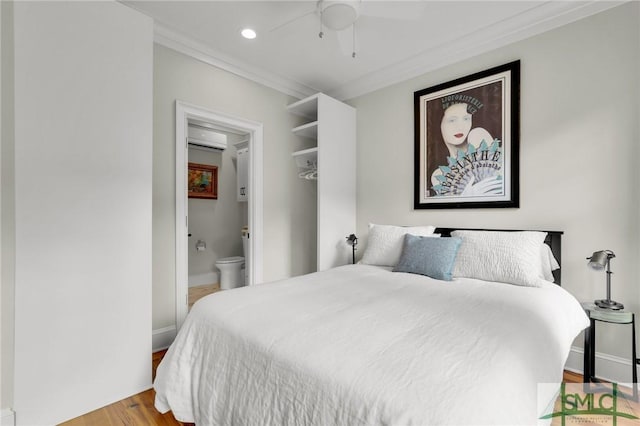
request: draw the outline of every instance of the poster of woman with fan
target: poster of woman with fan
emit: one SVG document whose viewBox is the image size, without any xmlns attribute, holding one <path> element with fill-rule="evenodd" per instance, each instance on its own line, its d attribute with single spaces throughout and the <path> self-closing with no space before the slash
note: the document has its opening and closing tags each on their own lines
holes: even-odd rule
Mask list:
<svg viewBox="0 0 640 426">
<path fill-rule="evenodd" d="M 517 171 L 519 100 L 518 92 L 519 80 L 519 62 L 515 62 L 414 93 L 416 137 L 416 174 L 414 208 L 507 207 L 518 207 L 518 180 Z"/>
</svg>

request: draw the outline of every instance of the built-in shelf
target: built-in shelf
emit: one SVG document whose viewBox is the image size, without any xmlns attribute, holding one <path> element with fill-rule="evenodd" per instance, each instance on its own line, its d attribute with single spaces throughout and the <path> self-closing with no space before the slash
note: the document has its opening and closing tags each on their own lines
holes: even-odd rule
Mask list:
<svg viewBox="0 0 640 426">
<path fill-rule="evenodd" d="M 317 94 L 296 102 L 287 106 L 287 109 L 292 113 L 296 115 L 312 119 L 313 121 L 317 120 L 318 106 L 318 99 L 319 95 Z"/>
<path fill-rule="evenodd" d="M 297 127 L 292 129 L 293 133 L 299 136 L 311 139 L 317 139 L 318 122 L 314 121 Z"/>
<path fill-rule="evenodd" d="M 308 180 L 318 180 L 318 150 L 317 145 L 319 121 L 318 120 L 318 107 L 320 95 L 318 94 L 307 98 L 290 105 L 286 108 L 292 113 L 310 120 L 299 126 L 292 129 L 292 132 L 297 136 L 313 140 L 317 147 L 297 151 L 292 154 L 299 170 L 298 177 Z"/>
<path fill-rule="evenodd" d="M 317 168 L 317 160 L 318 148 L 316 147 L 303 150 L 292 153 L 298 167 L 304 169 Z"/>
<path fill-rule="evenodd" d="M 301 125 L 293 129 L 293 134 L 299 137 L 309 139 L 313 142 L 298 140 L 294 149 L 307 148 L 292 153 L 298 172 L 298 178 L 318 182 L 314 189 L 316 193 L 316 230 L 315 235 L 316 243 L 317 271 L 343 265 L 350 262 L 352 254 L 350 249 L 344 242 L 345 235 L 351 234 L 356 227 L 355 218 L 356 183 L 355 174 L 356 112 L 352 107 L 322 94 L 317 94 L 287 106 L 289 112 L 304 118 L 296 123 Z M 311 189 L 311 185 L 303 184 Z"/>
</svg>

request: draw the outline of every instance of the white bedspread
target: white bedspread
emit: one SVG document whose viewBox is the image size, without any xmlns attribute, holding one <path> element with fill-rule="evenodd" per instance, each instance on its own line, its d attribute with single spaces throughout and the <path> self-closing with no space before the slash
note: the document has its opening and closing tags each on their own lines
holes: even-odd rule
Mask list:
<svg viewBox="0 0 640 426">
<path fill-rule="evenodd" d="M 464 279 L 446 282 L 365 265 L 350 265 L 287 280 L 215 293 L 197 302 L 157 370 L 155 407 L 163 413 L 171 409 L 177 420 L 203 425 L 456 425 L 536 424 L 537 383 L 560 382 L 572 340 L 589 323 L 577 300 L 557 285 L 534 288 Z"/>
</svg>

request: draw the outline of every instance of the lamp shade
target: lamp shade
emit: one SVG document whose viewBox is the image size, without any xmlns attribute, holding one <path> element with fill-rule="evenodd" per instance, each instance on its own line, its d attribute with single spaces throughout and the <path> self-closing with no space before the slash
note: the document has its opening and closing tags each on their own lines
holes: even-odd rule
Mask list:
<svg viewBox="0 0 640 426">
<path fill-rule="evenodd" d="M 607 264 L 608 259 L 616 256 L 609 250 L 604 250 L 602 251 L 598 251 L 593 253 L 589 260 L 588 266 L 596 270 L 600 270 L 604 269 Z"/>
</svg>

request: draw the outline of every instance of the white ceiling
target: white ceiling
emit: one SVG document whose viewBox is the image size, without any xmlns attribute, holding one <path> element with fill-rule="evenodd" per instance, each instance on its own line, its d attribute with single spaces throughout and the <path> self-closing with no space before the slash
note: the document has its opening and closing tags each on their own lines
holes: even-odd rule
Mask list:
<svg viewBox="0 0 640 426">
<path fill-rule="evenodd" d="M 360 15 L 356 23 L 356 59 L 351 58 L 352 30 L 348 29 L 338 33 L 325 27 L 323 39 L 318 38 L 320 23 L 315 1 L 122 1 L 155 19 L 156 42 L 297 97 L 304 97 L 316 92 L 323 92 L 340 99 L 348 99 L 554 28 L 621 4 L 616 1 L 395 1 L 361 0 Z M 240 37 L 240 29 L 252 27 L 259 35 L 254 41 Z"/>
</svg>

